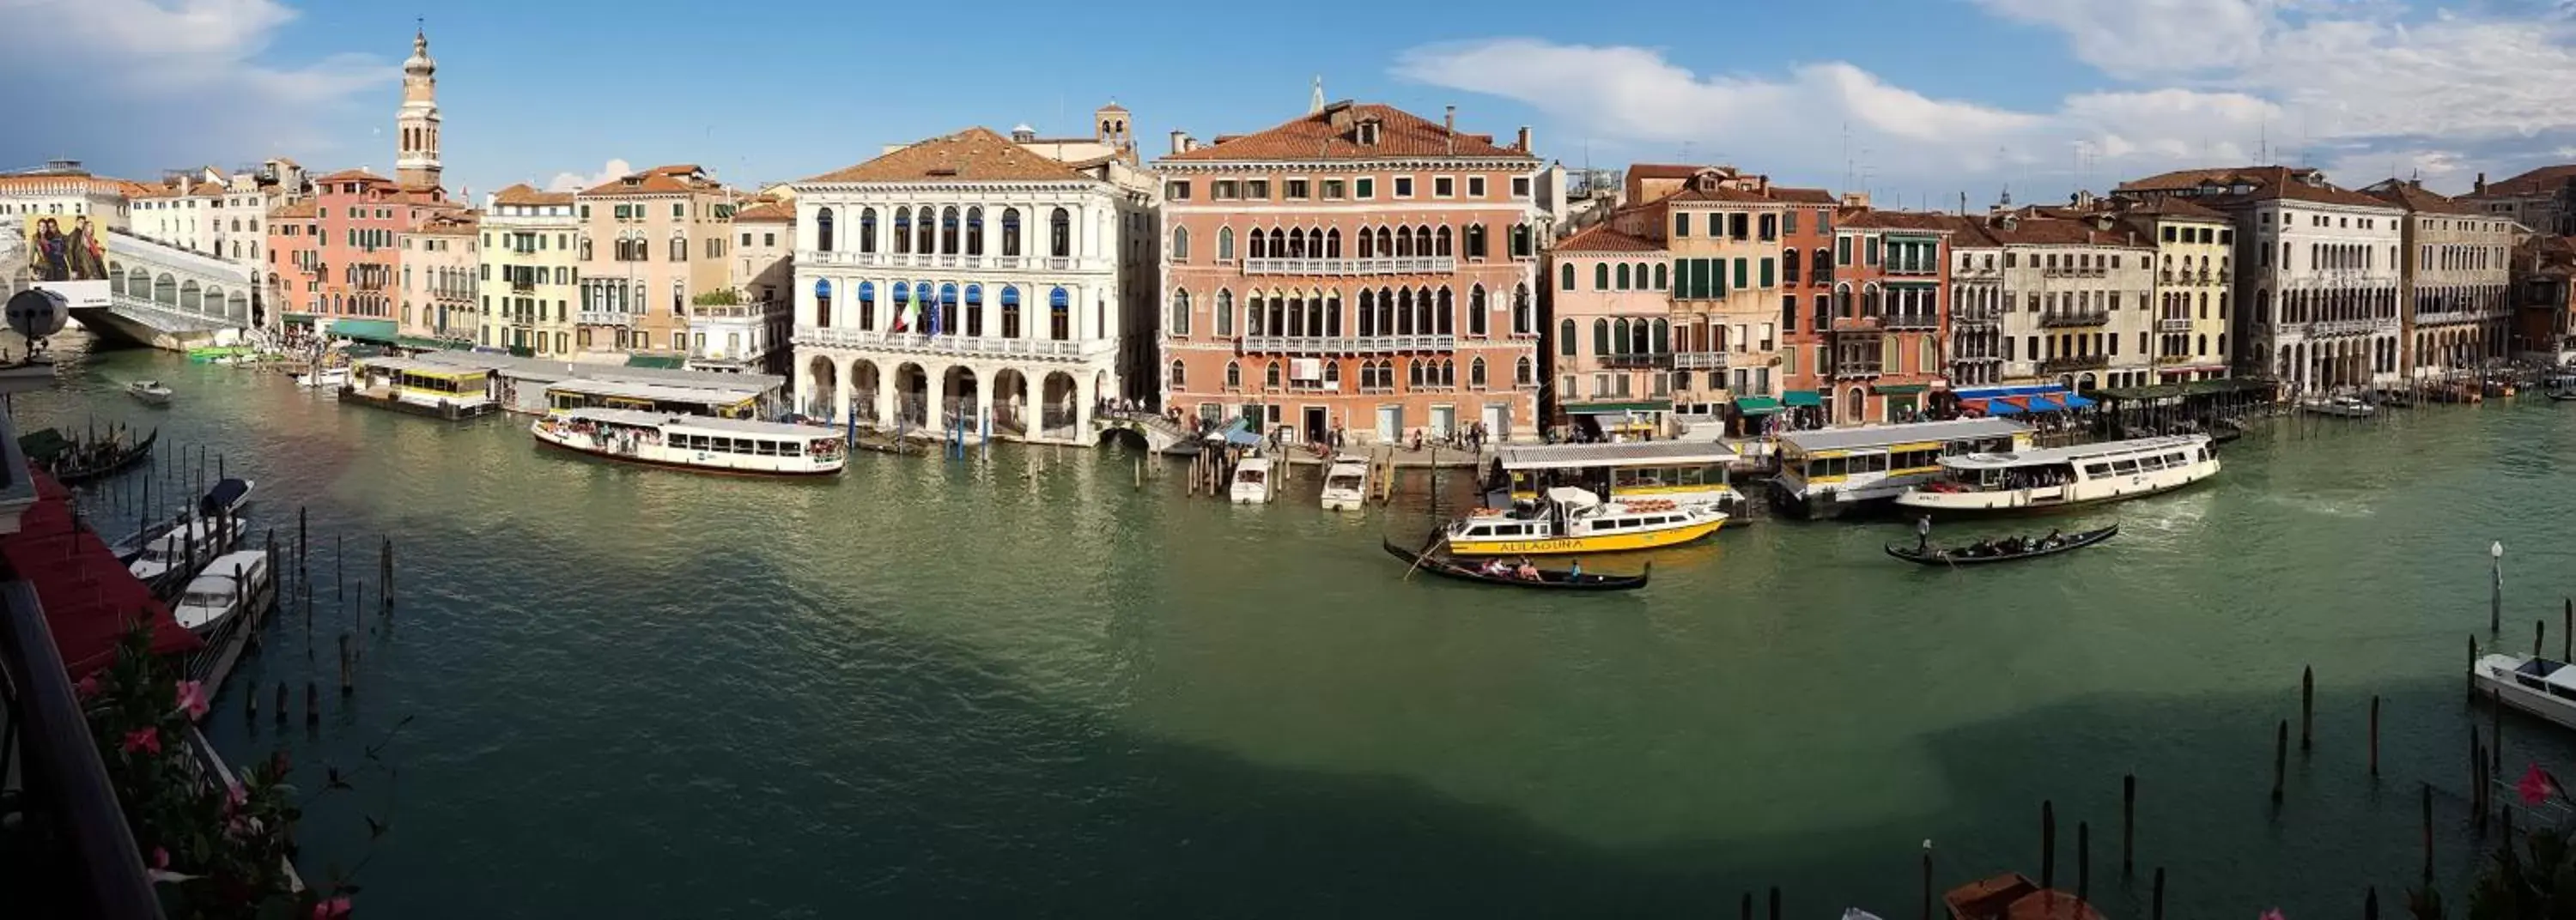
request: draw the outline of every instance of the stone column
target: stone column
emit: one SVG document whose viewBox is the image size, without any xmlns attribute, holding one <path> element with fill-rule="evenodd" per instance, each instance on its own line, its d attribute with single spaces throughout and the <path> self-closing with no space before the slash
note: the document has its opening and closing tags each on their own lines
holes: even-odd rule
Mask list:
<svg viewBox="0 0 2576 920">
<path fill-rule="evenodd" d="M 979 435 L 983 432 L 986 420 L 992 418 L 994 399 L 994 391 L 998 384 L 999 369 L 978 370 L 978 384 L 976 395 L 975 416 L 968 421 Z"/>
<path fill-rule="evenodd" d="M 894 428 L 895 396 L 896 390 L 891 373 L 879 361 L 877 387 L 872 398 L 876 411 L 875 426 L 882 430 Z"/>
</svg>

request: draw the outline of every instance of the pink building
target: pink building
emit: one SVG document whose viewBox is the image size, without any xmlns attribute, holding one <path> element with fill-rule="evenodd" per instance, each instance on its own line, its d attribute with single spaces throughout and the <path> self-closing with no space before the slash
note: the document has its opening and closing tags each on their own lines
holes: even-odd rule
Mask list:
<svg viewBox="0 0 2576 920">
<path fill-rule="evenodd" d="M 1557 325 L 1553 369 L 1559 378 L 1555 399 L 1569 421 L 1597 435 L 1667 434 L 1663 422 L 1672 409 L 1673 309 L 1666 248 L 1660 241 L 1630 234 L 1605 221 L 1559 243 L 1550 250 L 1549 262 L 1558 274 L 1573 281 L 1554 293 L 1553 316 Z"/>
<path fill-rule="evenodd" d="M 1537 436 L 1537 234 L 1545 215 L 1532 192 L 1542 164 L 1530 151 L 1527 129 L 1508 147 L 1455 129 L 1454 116 L 1437 123 L 1384 105 L 1320 103 L 1309 113 L 1278 126 L 1200 146 L 1176 131 L 1172 153 L 1155 164 L 1165 177 L 1162 381 L 1165 402 L 1201 419 L 1245 418 L 1293 440 L 1316 441 L 1342 431 L 1350 443 L 1391 442 L 1421 431 L 1435 436 L 1480 422 L 1496 440 Z"/>
<path fill-rule="evenodd" d="M 433 214 L 454 211 L 456 206 L 438 199 L 436 191 L 405 191 L 389 179 L 361 170 L 348 170 L 316 178 L 310 200 L 311 218 L 301 217 L 305 204 L 287 205 L 272 213 L 270 246 L 272 294 L 287 324 L 331 325 L 346 318 L 360 321 L 337 328 L 340 336 L 392 342 L 399 313 L 400 236 Z"/>
</svg>

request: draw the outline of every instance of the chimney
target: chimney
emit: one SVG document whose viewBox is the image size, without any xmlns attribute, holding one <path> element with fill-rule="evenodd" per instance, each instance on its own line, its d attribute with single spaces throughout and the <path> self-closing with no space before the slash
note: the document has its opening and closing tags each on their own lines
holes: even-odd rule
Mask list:
<svg viewBox="0 0 2576 920">
<path fill-rule="evenodd" d="M 2486 175 L 2483 171 L 2479 171 L 2476 176 L 2474 186 L 2474 193 L 2484 193 L 2487 185 Z"/>
<path fill-rule="evenodd" d="M 1191 138 L 1187 133 L 1181 130 L 1175 129 L 1169 132 L 1170 151 L 1173 155 L 1187 152 L 1191 149 Z"/>
<path fill-rule="evenodd" d="M 1455 125 L 1456 106 L 1452 104 L 1445 107 L 1444 122 L 1444 130 L 1448 152 L 1454 153 L 1456 136 Z"/>
<path fill-rule="evenodd" d="M 1524 153 L 1532 152 L 1532 127 L 1524 125 L 1518 128 L 1516 136 L 1516 148 Z"/>
</svg>

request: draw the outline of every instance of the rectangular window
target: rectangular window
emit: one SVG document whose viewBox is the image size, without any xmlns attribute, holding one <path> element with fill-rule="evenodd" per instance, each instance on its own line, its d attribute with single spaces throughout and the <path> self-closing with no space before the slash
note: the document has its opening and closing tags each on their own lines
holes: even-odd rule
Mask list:
<svg viewBox="0 0 2576 920">
<path fill-rule="evenodd" d="M 1738 289 L 1749 287 L 1748 280 L 1749 259 L 1740 257 L 1733 260 L 1733 286 Z"/>
<path fill-rule="evenodd" d="M 1512 195 L 1518 199 L 1526 199 L 1532 195 L 1530 177 L 1514 177 L 1512 181 Z"/>
<path fill-rule="evenodd" d="M 1759 217 L 1758 225 L 1759 229 L 1758 238 L 1765 241 L 1777 240 L 1779 234 L 1778 215 L 1764 214 Z"/>
<path fill-rule="evenodd" d="M 1487 185 L 1486 178 L 1482 176 L 1469 176 L 1467 180 L 1467 194 L 1468 198 L 1481 199 L 1487 195 Z"/>
<path fill-rule="evenodd" d="M 1185 180 L 1174 180 L 1166 183 L 1166 194 L 1167 200 L 1176 200 L 1185 201 L 1190 199 L 1192 182 Z"/>
<path fill-rule="evenodd" d="M 1739 212 L 1730 215 L 1729 225 L 1731 238 L 1739 240 L 1748 238 L 1749 232 L 1749 214 Z"/>
<path fill-rule="evenodd" d="M 1346 190 L 1346 184 L 1343 180 L 1333 179 L 1328 179 L 1321 182 L 1321 195 L 1324 200 L 1341 200 L 1347 197 Z"/>
<path fill-rule="evenodd" d="M 1238 185 L 1235 180 L 1217 180 L 1212 183 L 1211 198 L 1215 200 L 1233 200 L 1239 198 Z"/>
<path fill-rule="evenodd" d="M 1776 286 L 1775 279 L 1775 259 L 1768 257 L 1759 259 L 1759 275 L 1760 287 L 1769 288 Z"/>
<path fill-rule="evenodd" d="M 1307 179 L 1285 179 L 1283 183 L 1283 196 L 1289 200 L 1305 200 L 1309 198 L 1310 185 Z"/>
<path fill-rule="evenodd" d="M 1724 221 L 1724 215 L 1716 213 L 1710 213 L 1707 220 L 1708 228 L 1708 235 L 1713 239 L 1725 236 Z"/>
<path fill-rule="evenodd" d="M 685 203 L 674 203 L 672 206 L 672 217 L 676 219 L 682 219 L 686 217 L 686 207 Z"/>
<path fill-rule="evenodd" d="M 1455 196 L 1455 178 L 1450 176 L 1434 176 L 1434 196 L 1440 198 L 1449 198 Z"/>
<path fill-rule="evenodd" d="M 1374 177 L 1361 177 L 1353 180 L 1353 198 L 1360 200 L 1370 200 L 1374 198 Z"/>
<path fill-rule="evenodd" d="M 1795 333 L 1797 329 L 1797 299 L 1795 295 L 1783 295 L 1782 300 L 1782 321 L 1781 328 L 1784 333 Z M 1788 373 L 1795 372 L 1793 367 Z M 1766 268 L 1769 260 L 1765 260 Z"/>
<path fill-rule="evenodd" d="M 1879 238 L 1875 237 L 1865 239 L 1865 248 L 1864 259 L 1866 265 L 1880 265 L 1880 251 L 1881 243 Z"/>
<path fill-rule="evenodd" d="M 1264 179 L 1244 180 L 1243 185 L 1244 200 L 1252 201 L 1269 201 L 1268 180 Z"/>
<path fill-rule="evenodd" d="M 1840 266 L 1848 266 L 1852 264 L 1851 237 L 1837 237 L 1836 264 Z"/>
<path fill-rule="evenodd" d="M 1413 177 L 1407 176 L 1398 176 L 1393 178 L 1393 197 L 1401 199 L 1414 197 Z"/>
<path fill-rule="evenodd" d="M 1798 233 L 1798 212 L 1794 210 L 1787 210 L 1781 216 L 1781 232 L 1785 235 L 1794 235 Z"/>
<path fill-rule="evenodd" d="M 1674 220 L 1674 237 L 1688 237 L 1690 221 L 1688 214 L 1676 214 Z"/>
</svg>

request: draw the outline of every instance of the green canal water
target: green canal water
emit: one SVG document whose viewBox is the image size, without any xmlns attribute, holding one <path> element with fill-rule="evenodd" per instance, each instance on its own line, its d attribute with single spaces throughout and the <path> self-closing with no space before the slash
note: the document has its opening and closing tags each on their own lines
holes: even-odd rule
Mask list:
<svg viewBox="0 0 2576 920">
<path fill-rule="evenodd" d="M 2093 893 L 2112 916 L 2144 918 L 2148 871 L 2166 868 L 2173 917 L 2358 911 L 2364 887 L 2414 879 L 2418 789 L 2436 787 L 2439 871 L 2453 891 L 2466 871 L 2464 637 L 2485 634 L 2488 541 L 2507 545 L 2507 643 L 2518 645 L 2574 591 L 2576 422 L 2547 403 L 2418 409 L 2377 424 L 2280 424 L 2234 446 L 2216 483 L 2057 524 L 2120 520 L 2123 536 L 2100 549 L 1993 571 L 1918 570 L 1881 556 L 1904 526 L 1767 523 L 1654 555 L 1654 587 L 1628 596 L 1552 597 L 1412 579 L 1377 547 L 1381 531 L 1421 532 L 1424 489 L 1386 511 L 1344 517 L 1316 510 L 1311 476 L 1266 508 L 1185 497 L 1178 466 L 1135 489 L 1129 453 L 1003 449 L 967 462 L 861 455 L 837 482 L 784 484 L 621 468 L 539 451 L 516 419 L 453 425 L 339 405 L 271 377 L 126 351 L 68 369 L 63 390 L 17 397 L 19 425 L 127 420 L 258 480 L 261 522 L 291 534 L 297 505 L 312 509 L 322 653 L 308 658 L 300 617 L 280 616 L 209 721 L 220 748 L 242 760 L 282 745 L 307 769 L 361 764 L 363 746 L 392 740 L 355 790 L 321 797 L 306 820 L 305 871 L 357 864 L 370 916 L 1209 916 L 1730 914 L 1742 892 L 1782 887 L 1790 916 L 1831 917 L 1848 905 L 1914 916 L 1922 841 L 1933 840 L 1940 885 L 2039 865 L 2039 803 L 2056 803 L 2060 883 L 2072 888 L 2077 821 L 2091 823 Z M 375 540 L 396 540 L 398 613 L 368 635 L 355 699 L 331 698 L 332 537 L 350 537 L 349 579 L 372 581 Z M 2274 723 L 2297 718 L 2301 666 L 2317 669 L 2315 751 L 2291 753 L 2285 803 L 2269 803 Z M 322 679 L 327 712 L 318 730 L 272 725 L 267 688 Z M 2536 721 L 2507 720 L 2507 764 L 2576 753 Z M 2140 777 L 2137 880 L 2118 873 L 2120 776 Z M 168 411 L 135 406 L 113 387 L 147 375 L 179 391 Z M 2370 695 L 2385 697 L 2381 780 L 2367 776 L 2365 726 Z M 255 681 L 263 713 L 246 722 L 242 694 Z M 391 828 L 370 843 L 362 815 Z"/>
</svg>

